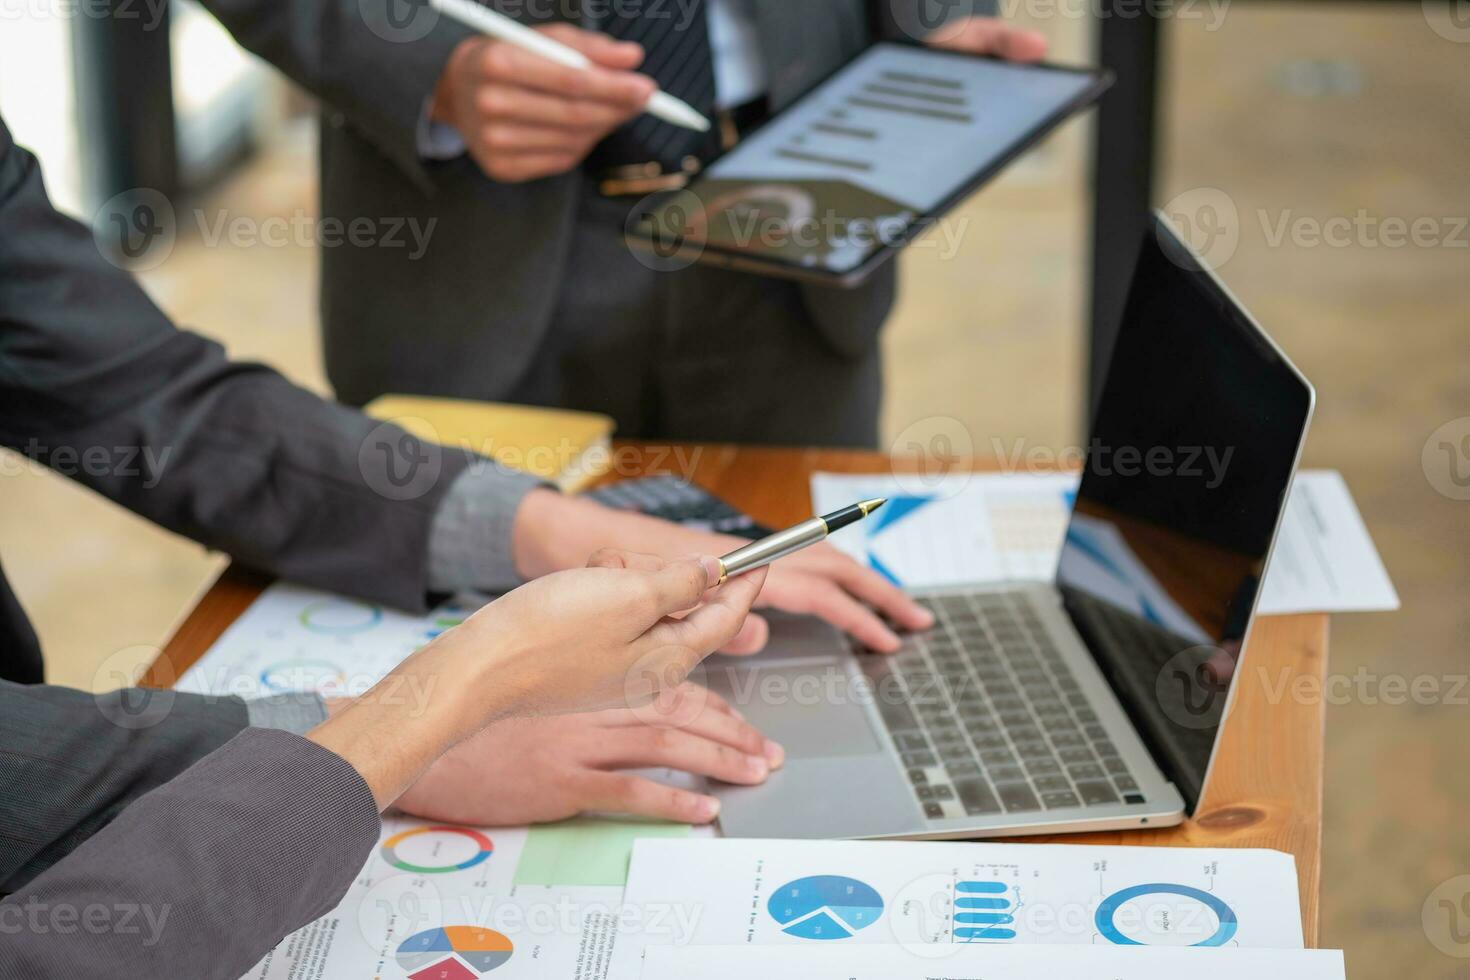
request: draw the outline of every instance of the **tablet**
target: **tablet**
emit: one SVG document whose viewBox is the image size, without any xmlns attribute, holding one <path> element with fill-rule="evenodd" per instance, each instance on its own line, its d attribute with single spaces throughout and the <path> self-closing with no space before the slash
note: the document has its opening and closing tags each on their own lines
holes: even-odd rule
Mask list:
<svg viewBox="0 0 1470 980">
<path fill-rule="evenodd" d="M 1108 72 L 1040 64 L 1027 65 L 884 41 L 873 46 L 710 164 L 686 189 L 645 201 L 628 220 L 629 241 L 673 269 L 697 261 L 835 285 L 856 285 L 1066 118 L 1094 102 L 1112 82 Z"/>
</svg>

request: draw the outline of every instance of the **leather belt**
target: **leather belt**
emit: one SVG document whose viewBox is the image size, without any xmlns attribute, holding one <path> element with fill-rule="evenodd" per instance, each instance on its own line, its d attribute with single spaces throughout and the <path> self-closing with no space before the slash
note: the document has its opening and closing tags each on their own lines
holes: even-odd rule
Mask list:
<svg viewBox="0 0 1470 980">
<path fill-rule="evenodd" d="M 671 170 L 655 161 L 612 167 L 594 174 L 599 193 L 606 197 L 645 196 L 653 193 L 680 190 L 687 186 L 709 161 L 690 155 L 683 160 L 679 170 Z M 766 99 L 760 98 L 731 109 L 722 109 L 717 112 L 715 121 L 720 139 L 720 153 L 727 152 L 738 144 L 742 136 L 766 116 Z"/>
</svg>

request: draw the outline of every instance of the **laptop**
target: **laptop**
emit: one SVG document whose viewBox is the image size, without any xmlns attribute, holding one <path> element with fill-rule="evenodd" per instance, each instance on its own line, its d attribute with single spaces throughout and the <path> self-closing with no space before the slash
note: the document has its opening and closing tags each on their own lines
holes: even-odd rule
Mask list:
<svg viewBox="0 0 1470 980">
<path fill-rule="evenodd" d="M 1086 451 L 1086 460 L 1053 582 L 990 582 L 913 592 L 938 618 L 934 629 L 906 637 L 900 653 L 883 657 L 856 648 L 833 628 L 810 617 L 773 617 L 770 647 L 756 658 L 712 658 L 703 679 L 788 750 L 788 763 L 761 787 L 720 786 L 722 830 L 729 836 L 785 838 L 965 838 L 1169 826 L 1193 812 L 1203 793 L 1314 404 L 1314 389 L 1158 215 L 1141 251 Z"/>
</svg>

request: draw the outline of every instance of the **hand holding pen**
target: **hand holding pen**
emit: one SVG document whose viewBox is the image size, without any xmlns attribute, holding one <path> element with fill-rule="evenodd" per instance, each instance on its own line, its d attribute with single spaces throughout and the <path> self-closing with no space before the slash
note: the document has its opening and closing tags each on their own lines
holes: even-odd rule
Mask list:
<svg viewBox="0 0 1470 980">
<path fill-rule="evenodd" d="M 471 0 L 433 0 L 435 8 L 478 32 L 460 43 L 448 59 L 431 100 L 430 120 L 451 128 L 486 175 L 501 183 L 519 183 L 570 171 L 580 165 L 594 147 L 612 131 L 647 111 L 697 130 L 710 126 L 697 112 L 660 92 L 654 80 L 636 72 L 644 57 L 642 47 L 564 23 L 528 29 Z"/>
</svg>

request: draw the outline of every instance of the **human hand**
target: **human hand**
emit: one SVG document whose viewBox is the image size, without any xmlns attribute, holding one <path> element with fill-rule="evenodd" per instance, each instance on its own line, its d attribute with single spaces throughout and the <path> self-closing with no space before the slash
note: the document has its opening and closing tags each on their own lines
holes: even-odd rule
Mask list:
<svg viewBox="0 0 1470 980">
<path fill-rule="evenodd" d="M 591 500 L 563 496 L 547 489 L 528 493 L 517 514 L 513 532 L 513 550 L 518 572 L 529 578 L 581 564 L 589 552 L 604 547 L 632 548 L 665 556 L 694 553 L 723 555 L 748 542 L 743 539 L 692 530 L 644 515 L 607 508 Z M 933 625 L 933 616 L 886 579 L 825 543 L 788 556 L 769 566 L 769 575 L 757 605 L 819 616 L 877 652 L 896 652 L 901 641 L 885 619 L 904 630 L 923 630 Z M 734 641 L 722 650 L 727 653 L 752 653 L 764 647 L 769 632 L 764 620 L 752 614 Z"/>
<path fill-rule="evenodd" d="M 494 686 L 510 698 L 516 717 L 638 706 L 683 683 L 695 665 L 735 637 L 766 579 L 763 569 L 716 586 L 721 569 L 714 557 L 670 559 L 604 548 L 592 555 L 586 567 L 542 576 L 488 604 L 443 638 L 485 658 Z"/>
<path fill-rule="evenodd" d="M 1048 43 L 1046 37 L 1037 31 L 1022 28 L 994 17 L 974 16 L 956 20 L 936 30 L 924 43 L 933 47 L 980 55 L 988 55 L 1016 62 L 1033 62 L 1042 59 L 1047 53 Z"/>
<path fill-rule="evenodd" d="M 442 753 L 497 721 L 509 718 L 644 705 L 683 684 L 690 670 L 708 654 L 728 643 L 738 632 L 766 577 L 762 569 L 713 587 L 720 567 L 714 558 L 665 559 L 604 550 L 585 568 L 550 574 L 497 599 L 402 662 L 379 683 L 307 734 L 355 767 L 382 808 L 403 794 Z M 424 693 L 426 698 L 405 699 L 404 690 Z"/>
<path fill-rule="evenodd" d="M 429 112 L 432 119 L 454 126 L 465 143 L 469 154 L 491 179 L 513 184 L 563 173 L 575 168 L 606 135 L 643 111 L 658 85 L 650 78 L 632 71 L 643 61 L 644 51 L 637 43 L 615 41 L 605 35 L 562 24 L 537 28 L 540 32 L 585 54 L 596 66 L 586 71 L 562 65 L 493 38 L 476 37 L 464 40 L 453 51 L 437 84 Z"/>
<path fill-rule="evenodd" d="M 587 811 L 619 813 L 698 824 L 712 822 L 720 807 L 715 797 L 665 785 L 622 770 L 665 767 L 736 784 L 757 785 L 784 762 L 784 750 L 738 716 L 723 698 L 692 683 L 673 690 L 658 708 L 672 719 L 672 724 L 658 724 L 646 710 L 614 709 L 596 713 L 502 720 L 442 756 L 395 804 L 401 811 L 427 819 L 473 826 L 502 826 L 557 821 Z"/>
</svg>

